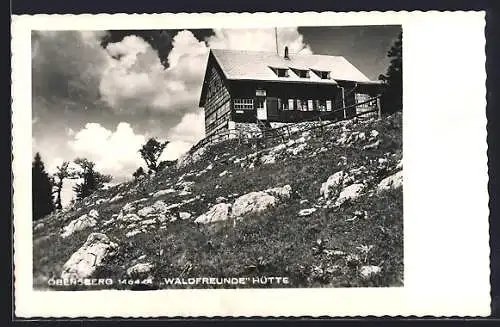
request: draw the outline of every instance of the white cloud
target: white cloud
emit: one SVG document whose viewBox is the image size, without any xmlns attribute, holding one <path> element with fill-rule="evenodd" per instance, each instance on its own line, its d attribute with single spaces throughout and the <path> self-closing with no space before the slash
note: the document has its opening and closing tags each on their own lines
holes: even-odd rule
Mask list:
<svg viewBox="0 0 500 327">
<path fill-rule="evenodd" d="M 276 33 L 274 28 L 266 28 L 264 29 L 214 29 L 214 35 L 208 38 L 207 41 L 210 47 L 217 48 L 240 50 L 269 51 L 276 52 Z M 277 30 L 278 42 L 278 50 L 282 56 L 285 46 L 288 46 L 290 53 L 311 53 L 310 47 L 303 42 L 303 36 L 298 32 L 297 28 L 292 27 L 288 28 L 280 28 Z"/>
<path fill-rule="evenodd" d="M 175 160 L 190 149 L 193 144 L 191 142 L 181 141 L 171 141 L 166 147 L 160 158 L 160 160 Z"/>
<path fill-rule="evenodd" d="M 145 166 L 144 162 L 140 155 L 139 150 L 149 137 L 148 135 L 136 134 L 129 123 L 120 122 L 115 131 L 109 130 L 97 123 L 87 123 L 84 128 L 74 134 L 73 139 L 69 141 L 69 146 L 76 156 L 83 157 L 95 162 L 97 170 L 106 174 L 110 174 L 116 179 L 130 178 L 132 173 L 140 166 Z M 203 137 L 199 125 L 203 122 L 200 114 L 188 114 L 183 119 L 180 124 L 175 127 L 169 138 L 169 143 L 161 156 L 161 160 L 174 160 L 187 151 L 195 143 Z M 50 163 L 53 168 L 62 162 L 62 158 L 58 158 Z"/>
<path fill-rule="evenodd" d="M 194 143 L 200 140 L 204 137 L 204 112 L 200 110 L 198 113 L 189 113 L 184 116 L 179 124 L 172 128 L 168 134 L 169 140 L 174 140 L 183 141 L 187 142 Z"/>
<path fill-rule="evenodd" d="M 118 125 L 115 131 L 108 130 L 97 123 L 89 123 L 81 130 L 77 132 L 69 143 L 70 148 L 80 157 L 84 157 L 96 163 L 96 169 L 103 173 L 110 174 L 114 177 L 124 177 L 133 173 L 133 171 L 143 164 L 142 160 L 138 151 L 145 142 L 147 136 L 139 134 L 135 134 L 130 124 L 121 121 Z"/>
<path fill-rule="evenodd" d="M 157 52 L 146 41 L 136 36 L 127 36 L 120 42 L 108 44 L 106 48 L 109 55 L 120 59 L 112 59 L 111 64 L 104 72 L 99 87 L 104 100 L 116 110 L 134 112 L 142 110 L 150 110 L 164 112 L 178 113 L 191 112 L 197 109 L 197 100 L 200 92 L 206 58 L 208 51 L 204 43 L 197 40 L 190 31 L 181 31 L 173 39 L 173 48 L 168 57 L 169 68 L 165 69 L 162 64 Z"/>
</svg>

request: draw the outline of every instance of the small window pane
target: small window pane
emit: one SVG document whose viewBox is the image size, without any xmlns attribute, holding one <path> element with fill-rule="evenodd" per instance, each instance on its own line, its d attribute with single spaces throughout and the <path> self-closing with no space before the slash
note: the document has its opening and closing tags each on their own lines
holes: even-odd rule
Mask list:
<svg viewBox="0 0 500 327">
<path fill-rule="evenodd" d="M 308 109 L 309 111 L 313 111 L 314 109 L 313 104 L 313 100 L 308 100 Z"/>
<path fill-rule="evenodd" d="M 326 110 L 328 111 L 332 111 L 332 104 L 331 100 L 326 100 Z"/>
<path fill-rule="evenodd" d="M 252 110 L 253 108 L 253 99 L 235 99 L 234 102 L 234 109 Z"/>
</svg>

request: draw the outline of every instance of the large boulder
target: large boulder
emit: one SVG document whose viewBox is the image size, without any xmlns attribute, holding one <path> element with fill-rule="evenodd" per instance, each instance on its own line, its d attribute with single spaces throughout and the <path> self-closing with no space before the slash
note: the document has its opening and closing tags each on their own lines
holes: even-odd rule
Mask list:
<svg viewBox="0 0 500 327">
<path fill-rule="evenodd" d="M 377 187 L 377 191 L 381 192 L 382 191 L 401 188 L 403 185 L 403 171 L 398 171 L 398 172 L 392 175 L 387 177 L 380 182 Z"/>
<path fill-rule="evenodd" d="M 206 224 L 221 221 L 227 220 L 229 216 L 229 211 L 232 205 L 224 203 L 220 203 L 213 206 L 206 212 L 195 219 L 196 224 L 197 223 Z"/>
<path fill-rule="evenodd" d="M 97 233 L 93 233 L 88 236 L 86 241 L 70 258 L 64 265 L 61 275 L 61 279 L 73 279 L 86 278 L 92 276 L 92 275 L 98 267 L 102 266 L 105 259 L 115 254 L 118 247 L 118 245 L 110 240 L 105 234 Z"/>
<path fill-rule="evenodd" d="M 85 214 L 76 219 L 72 221 L 66 226 L 63 228 L 63 232 L 61 235 L 62 239 L 68 237 L 74 233 L 88 228 L 93 227 L 97 224 L 97 220 L 87 214 Z M 92 215 L 95 216 L 95 214 Z"/>
<path fill-rule="evenodd" d="M 326 182 L 322 183 L 320 190 L 320 195 L 324 197 L 326 199 L 328 199 L 331 194 L 331 191 L 335 188 L 339 187 L 342 183 L 345 176 L 345 175 L 343 171 L 339 171 L 328 177 Z"/>
<path fill-rule="evenodd" d="M 238 218 L 250 213 L 254 213 L 259 212 L 266 210 L 269 206 L 274 206 L 278 201 L 276 197 L 267 193 L 263 191 L 256 192 L 251 192 L 241 196 L 236 199 L 233 205 L 232 210 L 232 215 Z"/>
<path fill-rule="evenodd" d="M 356 199 L 360 196 L 364 188 L 364 184 L 352 184 L 341 191 L 335 203 L 335 206 L 341 206 L 344 202 Z"/>
<path fill-rule="evenodd" d="M 263 191 L 264 192 L 274 196 L 276 196 L 282 199 L 289 199 L 291 196 L 292 189 L 290 185 L 287 184 L 286 186 L 280 187 L 271 188 Z"/>
</svg>

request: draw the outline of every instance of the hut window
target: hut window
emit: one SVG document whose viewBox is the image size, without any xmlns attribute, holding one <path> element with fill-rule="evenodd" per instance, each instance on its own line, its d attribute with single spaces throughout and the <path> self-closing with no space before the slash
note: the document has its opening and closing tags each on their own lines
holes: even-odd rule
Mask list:
<svg viewBox="0 0 500 327">
<path fill-rule="evenodd" d="M 234 99 L 234 109 L 240 109 L 249 110 L 253 110 L 254 108 L 253 103 L 253 99 Z"/>
<path fill-rule="evenodd" d="M 309 111 L 313 111 L 314 109 L 314 105 L 313 100 L 308 100 L 308 109 Z"/>
<path fill-rule="evenodd" d="M 308 110 L 308 101 L 306 100 L 299 100 L 301 103 L 301 110 L 306 111 Z"/>
<path fill-rule="evenodd" d="M 290 110 L 289 107 L 289 100 L 284 100 L 280 101 L 281 103 L 281 109 L 284 110 Z"/>
<path fill-rule="evenodd" d="M 288 102 L 288 109 L 290 110 L 294 110 L 294 101 L 293 99 L 289 99 Z"/>
<path fill-rule="evenodd" d="M 296 99 L 295 102 L 296 100 L 296 106 L 297 110 L 302 110 L 302 103 L 300 99 Z"/>
<path fill-rule="evenodd" d="M 271 67 L 269 68 L 279 77 L 289 77 L 289 73 L 287 68 L 283 68 Z"/>
<path fill-rule="evenodd" d="M 326 101 L 324 100 L 316 100 L 316 102 L 317 110 L 322 111 L 326 111 Z"/>
<path fill-rule="evenodd" d="M 332 111 L 332 101 L 330 100 L 326 100 L 326 111 Z"/>
<path fill-rule="evenodd" d="M 310 77 L 309 70 L 295 69 L 293 69 L 294 72 L 298 77 L 303 78 L 308 78 Z"/>
<path fill-rule="evenodd" d="M 325 71 L 313 70 L 313 71 L 319 78 L 324 79 L 328 79 L 332 78 L 330 76 L 330 71 Z"/>
<path fill-rule="evenodd" d="M 288 69 L 277 69 L 277 73 L 278 77 L 289 77 Z"/>
</svg>

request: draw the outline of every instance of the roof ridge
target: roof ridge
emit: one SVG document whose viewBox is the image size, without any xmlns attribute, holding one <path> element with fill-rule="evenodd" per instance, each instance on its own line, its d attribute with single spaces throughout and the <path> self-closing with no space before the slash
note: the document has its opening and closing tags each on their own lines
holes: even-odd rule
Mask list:
<svg viewBox="0 0 500 327">
<path fill-rule="evenodd" d="M 236 52 L 257 53 L 275 54 L 276 56 L 281 57 L 283 56 L 277 54 L 273 51 L 257 50 L 237 49 L 216 48 L 211 48 L 209 49 L 215 51 Z M 329 57 L 344 58 L 345 60 L 345 57 L 340 55 L 318 54 L 313 53 L 309 54 L 306 54 L 298 52 L 290 52 L 291 55 L 310 56 L 320 56 Z"/>
</svg>

